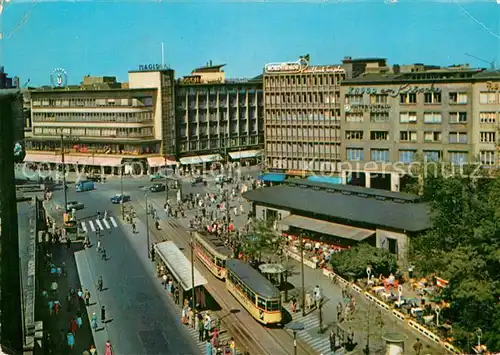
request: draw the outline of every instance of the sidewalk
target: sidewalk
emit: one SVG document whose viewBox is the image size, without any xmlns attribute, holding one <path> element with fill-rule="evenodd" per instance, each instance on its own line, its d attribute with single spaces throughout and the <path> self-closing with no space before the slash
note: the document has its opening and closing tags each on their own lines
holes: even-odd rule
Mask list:
<svg viewBox="0 0 500 355">
<path fill-rule="evenodd" d="M 89 349 L 94 342 L 84 303 L 77 298 L 76 296 L 72 306 L 67 298 L 70 289 L 77 290 L 82 287 L 78 274 L 73 253 L 78 252 L 81 248 L 81 244 L 72 243 L 71 247 L 68 251 L 66 244 L 47 246 L 46 250 L 52 253 L 52 263 L 58 267 L 65 263 L 67 276 L 63 276 L 51 275 L 49 269 L 45 268 L 40 280 L 41 294 L 38 310 L 41 314 L 44 322 L 46 334 L 49 333 L 52 340 L 45 343 L 50 350 L 46 353 L 57 354 L 70 354 L 81 355 L 84 351 Z M 75 347 L 71 350 L 68 346 L 66 337 L 68 332 L 71 319 L 76 316 L 78 312 L 81 312 L 83 323 L 82 327 L 77 330 L 75 337 Z M 49 311 L 49 301 L 57 301 L 61 304 L 60 309 L 58 314 Z M 55 281 L 59 287 L 56 292 L 51 292 L 51 285 Z M 43 297 L 43 291 L 47 291 L 47 297 Z"/>
</svg>

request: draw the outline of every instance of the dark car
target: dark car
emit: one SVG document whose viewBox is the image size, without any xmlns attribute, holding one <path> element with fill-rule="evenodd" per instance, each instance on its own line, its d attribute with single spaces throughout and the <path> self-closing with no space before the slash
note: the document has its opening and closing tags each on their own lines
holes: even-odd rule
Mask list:
<svg viewBox="0 0 500 355">
<path fill-rule="evenodd" d="M 112 197 L 111 197 L 110 201 L 114 204 L 118 204 L 126 202 L 131 200 L 131 197 L 127 195 L 124 195 L 118 194 Z"/>
<path fill-rule="evenodd" d="M 84 204 L 80 202 L 76 201 L 68 201 L 67 206 L 67 210 L 70 211 L 73 209 L 78 210 L 84 209 Z"/>
<path fill-rule="evenodd" d="M 166 188 L 164 184 L 158 183 L 150 187 L 150 191 L 153 192 L 158 192 L 165 191 Z"/>
<path fill-rule="evenodd" d="M 203 183 L 204 182 L 203 177 L 199 176 L 197 176 L 190 180 L 190 184 L 193 186 L 197 184 Z"/>
</svg>

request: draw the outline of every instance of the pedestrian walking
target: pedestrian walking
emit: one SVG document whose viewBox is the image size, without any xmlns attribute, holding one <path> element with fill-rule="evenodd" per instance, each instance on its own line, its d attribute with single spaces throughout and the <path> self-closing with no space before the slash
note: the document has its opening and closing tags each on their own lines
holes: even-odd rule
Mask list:
<svg viewBox="0 0 500 355">
<path fill-rule="evenodd" d="M 235 342 L 233 338 L 230 339 L 230 344 L 229 344 L 231 352 L 231 355 L 235 355 L 237 354 Z"/>
<path fill-rule="evenodd" d="M 106 310 L 104 305 L 102 305 L 101 308 L 101 322 L 104 323 L 106 319 Z"/>
<path fill-rule="evenodd" d="M 136 226 L 134 222 L 132 222 L 132 230 L 134 234 L 138 231 L 136 231 Z"/>
<path fill-rule="evenodd" d="M 168 283 L 168 278 L 166 274 L 165 273 L 162 277 L 163 282 L 162 282 L 164 286 L 164 289 L 167 289 Z"/>
<path fill-rule="evenodd" d="M 96 313 L 94 312 L 91 319 L 91 326 L 94 331 L 97 331 L 98 325 L 98 321 Z"/>
<path fill-rule="evenodd" d="M 60 305 L 59 301 L 55 300 L 57 301 L 54 301 L 54 311 L 56 316 L 60 315 L 59 314 L 60 309 Z"/>
<path fill-rule="evenodd" d="M 208 355 L 212 355 L 213 353 L 212 347 L 213 349 L 211 342 L 209 338 L 206 339 L 205 348 L 205 354 Z"/>
<path fill-rule="evenodd" d="M 102 260 L 106 261 L 107 260 L 107 256 L 106 251 L 103 247 L 101 255 L 102 256 Z"/>
<path fill-rule="evenodd" d="M 421 343 L 419 338 L 417 338 L 416 341 L 413 346 L 413 349 L 416 355 L 420 355 L 423 347 L 422 343 Z"/>
<path fill-rule="evenodd" d="M 72 334 L 75 335 L 78 328 L 77 322 L 76 321 L 76 317 L 73 317 L 70 322 L 69 328 Z"/>
<path fill-rule="evenodd" d="M 78 309 L 76 316 L 76 323 L 79 329 L 80 328 L 81 328 L 83 324 L 82 315 L 81 311 L 79 310 Z"/>
<path fill-rule="evenodd" d="M 103 291 L 103 279 L 101 275 L 98 280 L 98 289 L 99 291 Z"/>
<path fill-rule="evenodd" d="M 106 344 L 105 345 L 104 355 L 113 355 L 113 350 L 112 346 L 110 342 L 110 340 L 107 340 Z"/>
<path fill-rule="evenodd" d="M 204 326 L 203 319 L 201 314 L 199 314 L 198 317 L 198 329 L 199 341 L 204 341 Z"/>
<path fill-rule="evenodd" d="M 87 289 L 85 289 L 83 297 L 85 302 L 86 307 L 87 306 L 90 306 L 90 291 Z"/>
<path fill-rule="evenodd" d="M 67 343 L 68 347 L 72 350 L 75 344 L 75 339 L 73 334 L 70 330 L 70 332 L 68 332 L 66 337 L 67 339 Z"/>
<path fill-rule="evenodd" d="M 207 313 L 204 324 L 204 328 L 205 334 L 204 333 L 205 339 L 209 339 L 211 328 L 211 319 L 208 313 Z"/>
<path fill-rule="evenodd" d="M 71 247 L 71 240 L 69 236 L 66 237 L 66 243 L 67 249 L 68 251 Z"/>
<path fill-rule="evenodd" d="M 337 305 L 337 321 L 340 323 L 342 321 L 342 317 L 341 317 L 343 309 L 342 303 L 339 301 Z"/>
<path fill-rule="evenodd" d="M 97 350 L 96 348 L 93 344 L 90 346 L 89 353 L 90 351 L 90 355 L 97 355 Z"/>
<path fill-rule="evenodd" d="M 54 303 L 51 299 L 48 303 L 49 311 L 49 315 L 52 316 L 54 309 Z"/>
<path fill-rule="evenodd" d="M 97 243 L 96 251 L 99 253 L 101 250 L 101 240 L 99 239 Z"/>
</svg>

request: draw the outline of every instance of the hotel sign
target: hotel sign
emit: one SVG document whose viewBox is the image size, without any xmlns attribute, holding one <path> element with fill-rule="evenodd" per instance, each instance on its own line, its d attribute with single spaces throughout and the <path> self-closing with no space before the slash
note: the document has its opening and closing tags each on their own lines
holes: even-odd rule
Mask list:
<svg viewBox="0 0 500 355">
<path fill-rule="evenodd" d="M 185 84 L 200 84 L 201 82 L 201 76 L 184 76 L 180 81 L 180 83 Z"/>
<path fill-rule="evenodd" d="M 164 64 L 147 64 L 145 65 L 139 65 L 139 71 L 148 71 L 161 70 L 165 70 L 169 69 L 168 65 Z"/>
<path fill-rule="evenodd" d="M 270 63 L 265 65 L 264 69 L 266 73 L 290 73 L 288 74 L 296 73 L 300 73 L 307 69 L 309 63 L 305 59 L 301 58 L 295 62 L 272 63 Z"/>
<path fill-rule="evenodd" d="M 439 88 L 435 88 L 433 83 L 430 87 L 425 87 L 413 86 L 409 84 L 402 84 L 399 88 L 395 89 L 387 88 L 356 88 L 352 87 L 347 90 L 347 95 L 361 95 L 365 94 L 372 95 L 387 95 L 392 97 L 396 97 L 402 94 L 409 94 L 416 93 L 414 94 L 423 93 L 441 93 L 442 90 Z"/>
<path fill-rule="evenodd" d="M 386 112 L 390 111 L 391 106 L 386 104 L 373 104 L 369 105 L 363 104 L 353 105 L 348 104 L 344 105 L 344 112 L 356 113 L 369 112 L 377 113 Z"/>
</svg>

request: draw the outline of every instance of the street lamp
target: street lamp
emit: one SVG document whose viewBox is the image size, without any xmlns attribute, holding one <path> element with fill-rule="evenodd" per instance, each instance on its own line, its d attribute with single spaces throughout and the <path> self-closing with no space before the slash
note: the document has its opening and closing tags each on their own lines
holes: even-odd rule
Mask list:
<svg viewBox="0 0 500 355">
<path fill-rule="evenodd" d="M 194 274 L 195 276 L 194 269 L 194 254 L 195 244 L 192 231 L 190 231 L 191 239 L 191 244 L 190 242 L 191 250 L 191 271 L 192 291 L 192 300 L 193 316 L 195 320 L 196 318 L 196 313 L 197 311 L 196 306 L 195 285 L 195 279 Z M 196 322 L 193 322 L 193 328 L 195 323 Z"/>
<path fill-rule="evenodd" d="M 306 314 L 305 305 L 305 285 L 304 264 L 304 247 L 303 238 L 303 234 L 302 231 L 299 235 L 300 237 L 300 241 L 301 261 L 301 275 L 302 295 L 302 302 L 301 306 L 302 310 L 302 314 L 305 318 Z"/>
<path fill-rule="evenodd" d="M 285 324 L 285 328 L 292 331 L 293 332 L 294 346 L 294 355 L 297 355 L 297 343 L 296 336 L 298 331 L 302 331 L 305 328 L 303 323 L 297 322 L 292 322 L 286 325 Z"/>
<path fill-rule="evenodd" d="M 146 211 L 146 226 L 147 244 L 147 254 L 149 259 L 150 257 L 150 252 L 149 254 L 150 246 L 150 240 L 149 221 L 149 210 L 148 201 L 148 197 L 147 193 L 145 193 Z"/>
<path fill-rule="evenodd" d="M 124 194 L 123 187 L 123 166 L 120 166 L 120 179 L 121 195 L 122 197 L 120 203 L 121 201 L 121 208 L 122 220 L 124 220 L 124 212 L 123 195 Z"/>
</svg>

